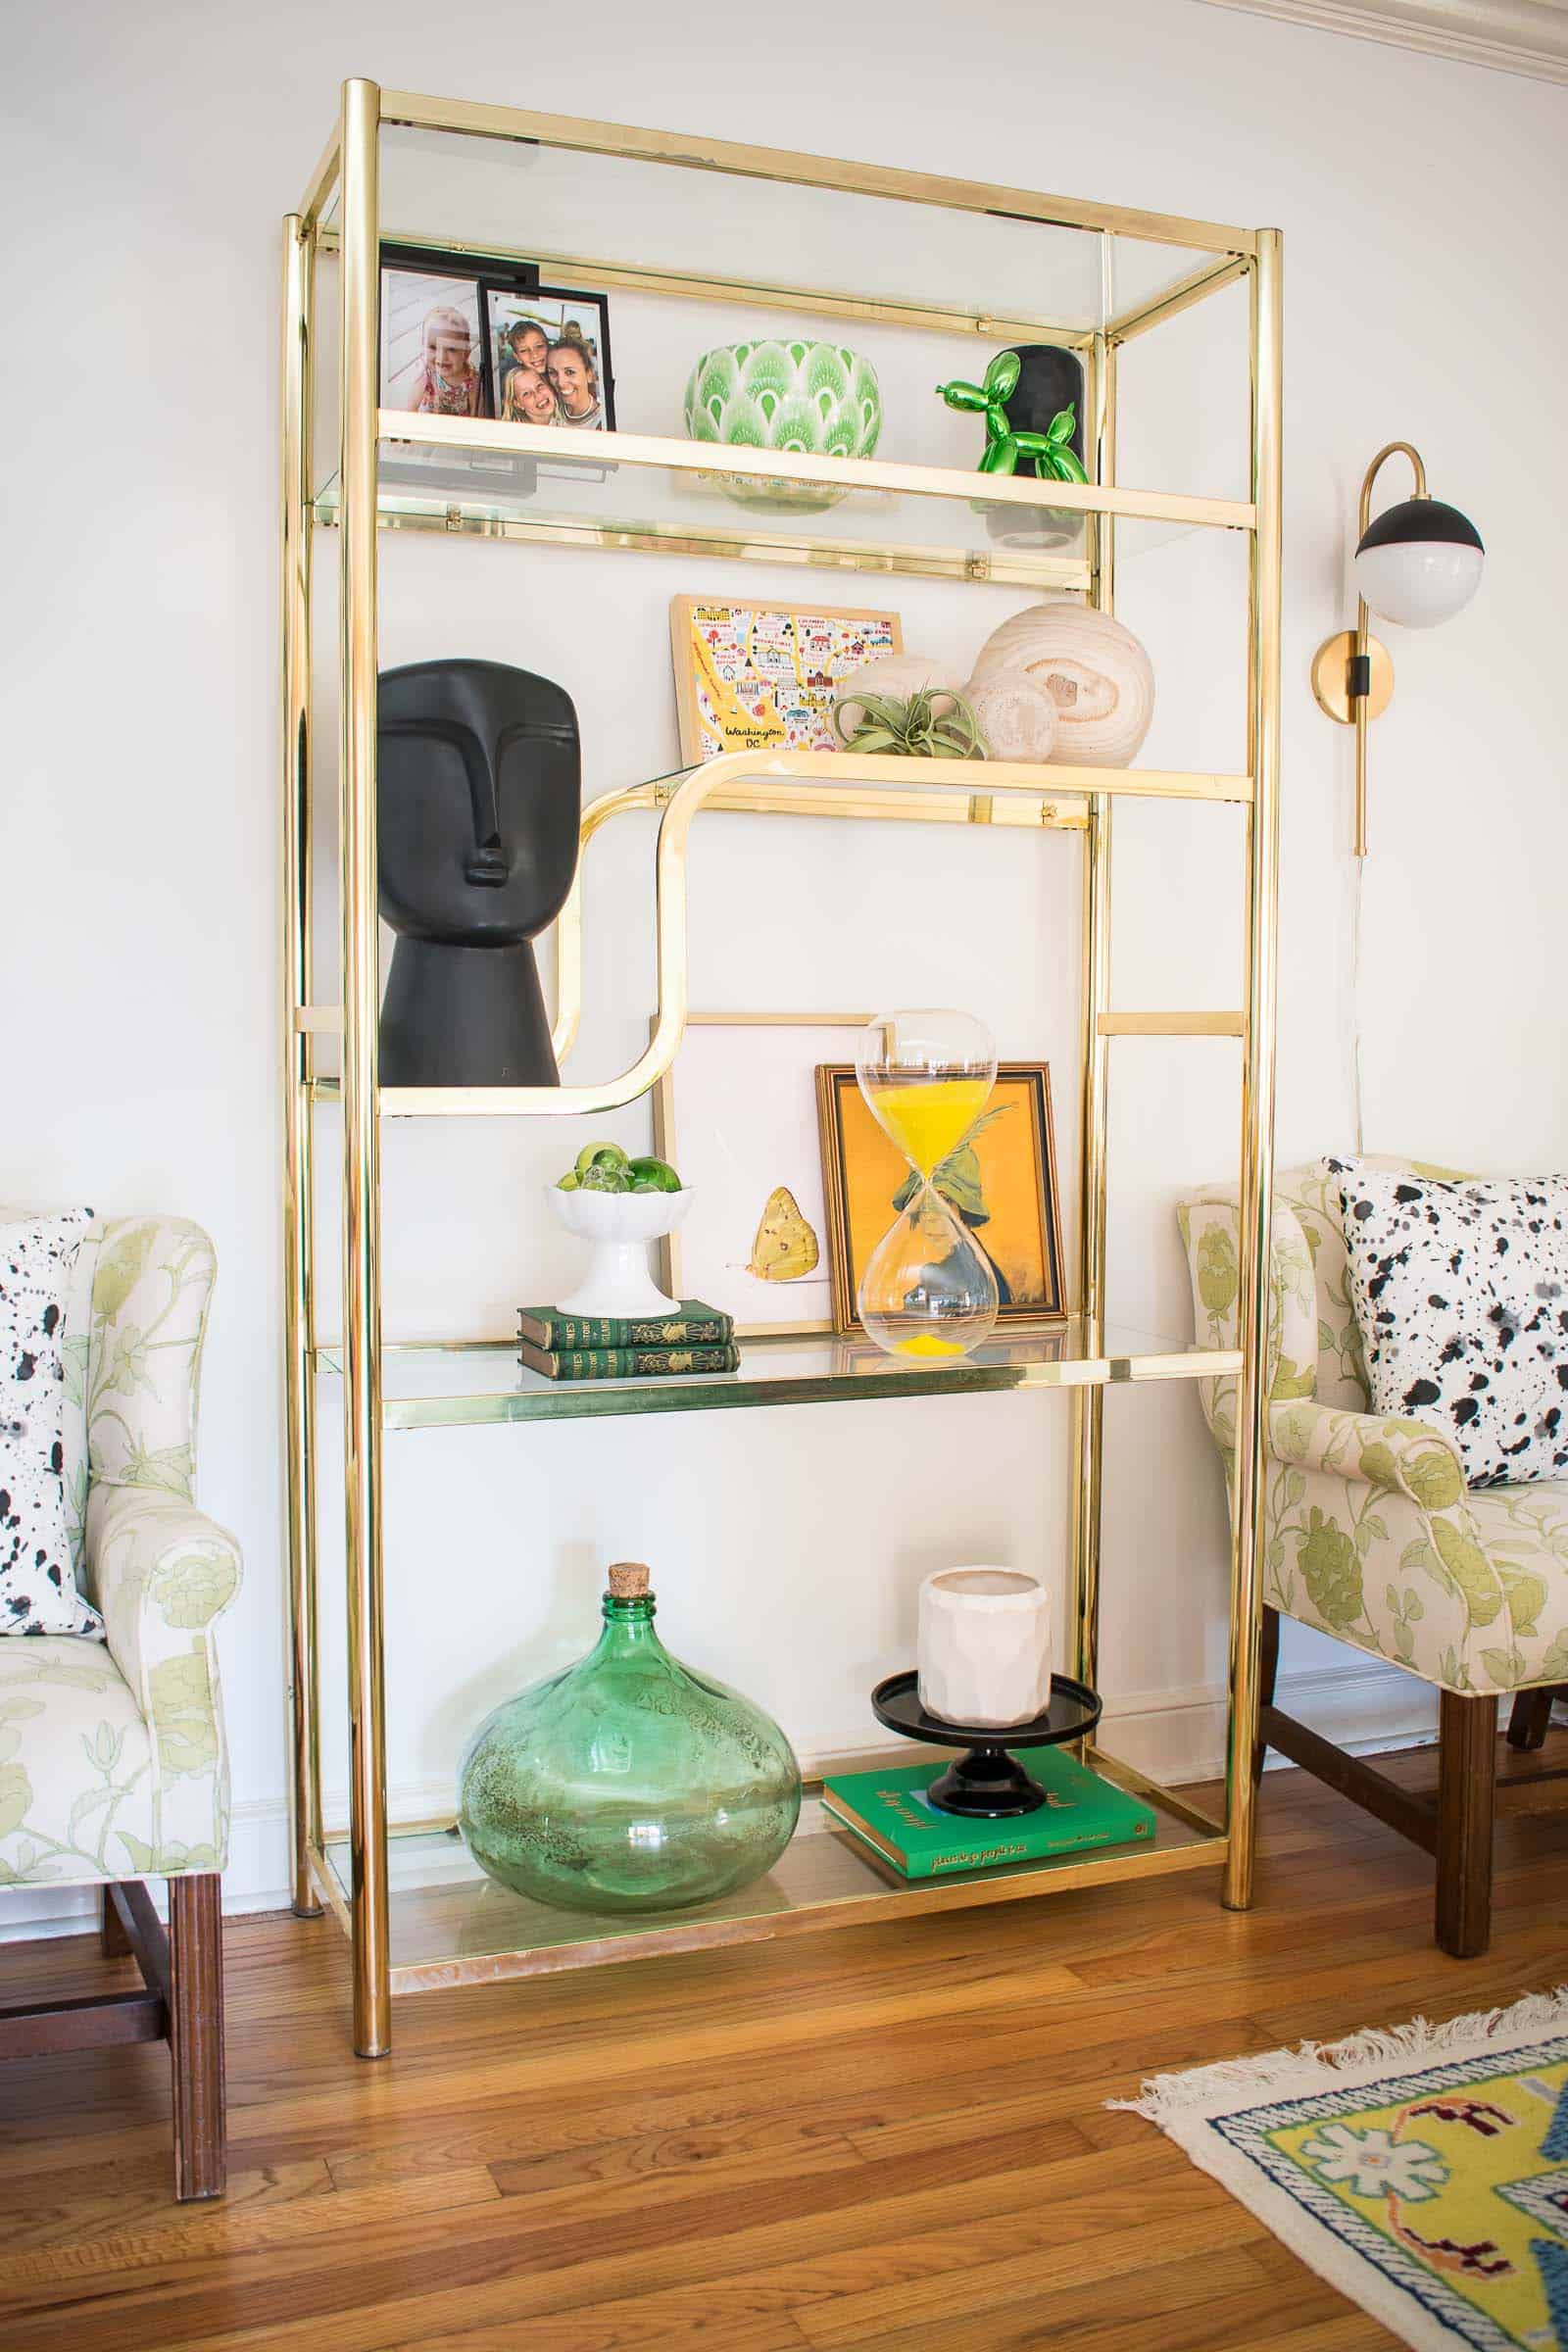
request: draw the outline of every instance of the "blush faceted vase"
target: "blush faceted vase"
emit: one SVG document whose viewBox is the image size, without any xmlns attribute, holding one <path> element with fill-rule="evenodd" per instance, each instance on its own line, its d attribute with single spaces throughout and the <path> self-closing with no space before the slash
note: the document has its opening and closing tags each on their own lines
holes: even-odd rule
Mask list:
<svg viewBox="0 0 1568 2352">
<path fill-rule="evenodd" d="M 918 1697 L 926 1712 L 942 1721 L 972 1728 L 1001 1729 L 1033 1721 L 1051 1705 L 1050 1593 L 1037 1578 L 1007 1567 L 970 1566 L 935 1572 L 921 1584 L 918 1614 Z"/>
<path fill-rule="evenodd" d="M 587 1657 L 498 1707 L 479 1728 L 462 1762 L 459 1821 L 470 1852 L 490 1877 L 518 1893 L 568 1911 L 634 1914 L 701 1905 L 763 1877 L 790 1842 L 802 1804 L 800 1768 L 784 1733 L 750 1699 L 672 1658 L 654 1630 L 655 1606 L 646 1566 L 623 1562 L 610 1568 L 600 1642 Z"/>
</svg>

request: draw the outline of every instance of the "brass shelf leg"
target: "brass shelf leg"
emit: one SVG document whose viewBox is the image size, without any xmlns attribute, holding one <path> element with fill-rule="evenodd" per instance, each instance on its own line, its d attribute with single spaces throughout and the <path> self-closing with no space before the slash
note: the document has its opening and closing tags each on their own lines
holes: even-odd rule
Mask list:
<svg viewBox="0 0 1568 2352">
<path fill-rule="evenodd" d="M 1251 276 L 1252 491 L 1257 516 L 1251 547 L 1249 636 L 1249 763 L 1255 787 L 1248 824 L 1247 978 L 1242 1138 L 1240 1340 L 1245 1358 L 1239 1386 L 1233 1506 L 1233 1571 L 1227 1790 L 1228 1845 L 1221 1896 L 1227 1908 L 1246 1909 L 1252 1899 L 1256 1800 L 1252 1764 L 1258 1722 L 1262 1575 L 1265 1539 L 1267 1370 L 1275 1054 L 1281 570 L 1281 454 L 1282 271 L 1280 232 L 1261 230 Z"/>
<path fill-rule="evenodd" d="M 312 534 L 309 487 L 311 437 L 311 310 L 314 276 L 314 234 L 296 215 L 284 220 L 284 329 L 282 363 L 282 517 L 281 571 L 283 884 L 284 1221 L 283 1225 L 286 1513 L 291 1615 L 290 1669 L 293 1910 L 300 1917 L 319 1916 L 322 1908 L 310 1876 L 309 1844 L 319 1832 L 318 1746 L 315 1529 L 315 1388 L 311 1357 L 314 1202 L 309 1041 L 296 1027 L 295 1009 L 313 1001 L 310 924 L 310 662 Z"/>
<path fill-rule="evenodd" d="M 1084 854 L 1081 1010 L 1083 1024 L 1080 1158 L 1080 1311 L 1097 1322 L 1103 1320 L 1107 1180 L 1108 1042 L 1100 1025 L 1109 1006 L 1111 802 L 1098 797 L 1090 803 Z M 1098 1688 L 1104 1389 L 1096 1386 L 1076 1392 L 1074 1409 L 1075 1480 L 1071 1569 L 1076 1675 Z M 1096 482 L 1107 486 L 1115 481 L 1116 346 L 1104 333 L 1095 335 L 1087 361 L 1087 394 Z M 1107 514 L 1091 518 L 1092 604 L 1107 613 L 1114 609 L 1114 520 Z"/>
<path fill-rule="evenodd" d="M 384 1700 L 377 1052 L 379 1004 L 376 828 L 377 584 L 376 531 L 379 270 L 378 87 L 365 79 L 350 79 L 342 96 L 341 619 L 343 675 L 341 784 L 344 1223 L 343 1296 L 346 1544 L 348 1599 L 354 2041 L 361 2057 L 380 2056 L 391 2048 Z"/>
</svg>

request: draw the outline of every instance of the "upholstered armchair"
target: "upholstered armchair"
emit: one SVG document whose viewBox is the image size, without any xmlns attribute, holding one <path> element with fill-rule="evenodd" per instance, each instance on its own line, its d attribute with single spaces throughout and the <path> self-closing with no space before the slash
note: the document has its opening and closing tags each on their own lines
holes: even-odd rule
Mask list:
<svg viewBox="0 0 1568 2352">
<path fill-rule="evenodd" d="M 1459 1455 L 1443 1427 L 1417 1419 L 1374 1417 L 1349 1286 L 1338 1185 L 1322 1167 L 1283 1174 L 1274 1197 L 1268 1382 L 1262 1699 L 1258 1759 L 1272 1745 L 1433 1853 L 1437 1862 L 1436 1937 L 1442 1948 L 1461 1958 L 1480 1954 L 1489 1942 L 1497 1696 L 1515 1698 L 1510 1737 L 1519 1747 L 1541 1744 L 1553 1687 L 1568 1683 L 1568 1482 L 1467 1489 Z M 1273 1695 L 1281 1613 L 1415 1674 L 1442 1693 L 1437 1804 L 1423 1801 L 1279 1710 Z M 1199 1344 L 1234 1348 L 1238 1310 L 1238 1211 L 1235 1192 L 1209 1191 L 1181 1203 L 1177 1215 L 1189 1257 Z M 1238 1386 L 1230 1376 L 1200 1385 L 1201 1403 L 1230 1480 Z"/>
<path fill-rule="evenodd" d="M 76 2046 L 167 2037 L 172 2045 L 176 2196 L 183 2199 L 220 2194 L 224 2178 L 220 1881 L 227 1841 L 228 1779 L 213 1625 L 239 1587 L 238 1547 L 192 1500 L 199 1363 L 216 1265 L 211 1242 L 196 1225 L 173 1219 L 122 1219 L 91 1227 L 79 1250 L 64 1323 L 67 1404 L 64 1468 L 77 1582 L 104 1617 L 105 1639 L 33 1635 L 0 1638 L 0 1888 L 100 1885 L 104 1950 L 137 1957 L 146 1990 L 0 2011 L 0 2055 L 40 2055 Z M 142 1882 L 157 1876 L 169 1881 L 170 1930 L 167 1937 Z"/>
</svg>

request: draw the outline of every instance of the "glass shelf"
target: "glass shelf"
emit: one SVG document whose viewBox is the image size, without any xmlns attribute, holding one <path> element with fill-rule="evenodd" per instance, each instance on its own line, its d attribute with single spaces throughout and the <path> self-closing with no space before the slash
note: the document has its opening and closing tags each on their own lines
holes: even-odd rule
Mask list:
<svg viewBox="0 0 1568 2352">
<path fill-rule="evenodd" d="M 959 326 L 1004 343 L 1027 333 L 1077 340 L 1170 294 L 1252 244 L 1251 233 L 1226 224 L 1180 220 L 719 142 L 384 92 L 380 148 L 381 218 L 385 236 L 537 261 L 551 283 L 645 289 L 722 302 L 765 300 L 774 289 L 829 317 Z M 335 197 L 323 225 L 337 224 Z"/>
<path fill-rule="evenodd" d="M 690 553 L 845 569 L 1087 589 L 1095 513 L 1060 501 L 1064 487 L 1019 476 L 989 479 L 967 468 L 868 460 L 815 460 L 652 436 L 451 419 L 419 419 L 421 439 L 398 438 L 397 428 L 415 421 L 383 410 L 376 503 L 382 527 L 424 529 L 605 548 Z M 1114 502 L 1118 555 L 1131 558 L 1201 528 L 1247 529 L 1253 517 L 1248 503 L 1131 489 L 1073 491 L 1066 497 Z M 335 524 L 341 508 L 335 473 L 314 501 L 318 522 Z"/>
<path fill-rule="evenodd" d="M 958 1362 L 907 1362 L 888 1356 L 862 1336 L 743 1340 L 740 1368 L 732 1373 L 557 1383 L 522 1367 L 512 1342 L 388 1344 L 382 1350 L 382 1420 L 387 1429 L 460 1426 L 1035 1389 L 1061 1389 L 1157 1380 L 1209 1378 L 1240 1370 L 1241 1354 L 1112 1326 L 1094 1327 L 1076 1315 L 1061 1323 L 989 1343 Z M 318 1370 L 340 1376 L 342 1352 L 335 1344 L 317 1349 Z"/>
<path fill-rule="evenodd" d="M 831 1825 L 816 1795 L 808 1792 L 796 1837 L 772 1871 L 751 1886 L 718 1902 L 661 1915 L 621 1918 L 558 1910 L 514 1893 L 481 1875 L 454 1829 L 390 1830 L 390 1950 L 393 1992 L 409 1992 L 475 1981 L 516 1978 L 657 1954 L 743 1943 L 948 1907 L 983 1904 L 1216 1864 L 1225 1855 L 1225 1834 L 1197 1810 L 1098 1751 L 1095 1766 L 1152 1804 L 1157 1822 L 1152 1839 L 944 1877 L 936 1882 L 906 1882 L 872 1862 L 848 1834 Z M 348 1919 L 351 1851 L 345 1836 L 324 1844 L 324 1891 L 341 1923 Z"/>
</svg>

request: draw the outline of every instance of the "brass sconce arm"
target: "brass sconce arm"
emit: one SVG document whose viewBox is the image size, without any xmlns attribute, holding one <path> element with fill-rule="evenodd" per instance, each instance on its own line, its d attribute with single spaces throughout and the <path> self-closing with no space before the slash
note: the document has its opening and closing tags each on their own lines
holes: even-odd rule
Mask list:
<svg viewBox="0 0 1568 2352">
<path fill-rule="evenodd" d="M 1386 650 L 1369 632 L 1369 612 L 1411 628 L 1427 628 L 1450 618 L 1467 605 L 1481 582 L 1486 550 L 1474 523 L 1457 509 L 1430 496 L 1424 463 L 1412 444 L 1395 440 L 1379 451 L 1364 475 L 1358 510 L 1359 534 L 1354 563 L 1358 594 L 1356 627 L 1328 639 L 1319 649 L 1311 671 L 1315 697 L 1327 715 L 1356 728 L 1355 855 L 1364 858 L 1367 850 L 1366 729 L 1393 696 L 1393 668 Z M 1396 454 L 1408 459 L 1414 477 L 1412 495 L 1371 518 L 1371 494 L 1380 469 Z"/>
<path fill-rule="evenodd" d="M 1367 730 L 1371 719 L 1381 714 L 1392 699 L 1394 680 L 1393 662 L 1385 646 L 1369 633 L 1369 609 L 1364 596 L 1358 595 L 1356 628 L 1334 635 L 1319 649 L 1312 669 L 1313 691 L 1321 709 L 1338 722 L 1355 725 L 1355 856 L 1363 858 L 1367 853 Z M 1380 450 L 1364 472 L 1358 511 L 1358 544 L 1369 528 L 1372 490 L 1380 470 L 1392 457 L 1401 454 L 1409 460 L 1414 475 L 1413 498 L 1428 499 L 1426 469 L 1418 451 L 1406 441 L 1393 441 Z"/>
</svg>

